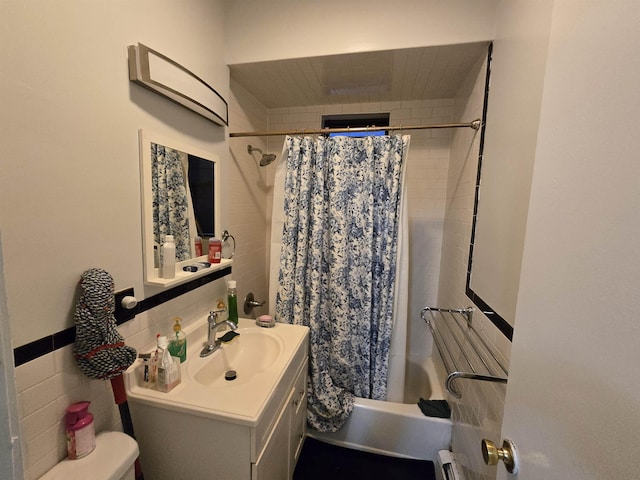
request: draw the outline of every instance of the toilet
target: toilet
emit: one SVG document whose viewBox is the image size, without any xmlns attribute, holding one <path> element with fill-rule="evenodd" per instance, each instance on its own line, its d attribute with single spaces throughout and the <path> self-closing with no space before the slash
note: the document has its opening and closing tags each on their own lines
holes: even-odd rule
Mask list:
<svg viewBox="0 0 640 480">
<path fill-rule="evenodd" d="M 134 464 L 139 452 L 137 442 L 129 436 L 120 432 L 102 432 L 96 436 L 96 447 L 91 453 L 84 457 L 76 460 L 65 459 L 42 476 L 39 480 L 84 480 L 88 479 L 97 480 L 135 480 L 135 469 Z"/>
</svg>

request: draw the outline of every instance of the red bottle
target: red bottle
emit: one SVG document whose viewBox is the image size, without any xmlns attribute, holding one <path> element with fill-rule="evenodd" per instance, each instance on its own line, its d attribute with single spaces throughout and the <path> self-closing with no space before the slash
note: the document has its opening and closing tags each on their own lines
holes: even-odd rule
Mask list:
<svg viewBox="0 0 640 480">
<path fill-rule="evenodd" d="M 210 238 L 208 248 L 209 246 L 208 253 L 208 261 L 211 263 L 220 263 L 221 259 L 222 251 L 222 244 L 221 240 L 214 238 Z"/>
</svg>

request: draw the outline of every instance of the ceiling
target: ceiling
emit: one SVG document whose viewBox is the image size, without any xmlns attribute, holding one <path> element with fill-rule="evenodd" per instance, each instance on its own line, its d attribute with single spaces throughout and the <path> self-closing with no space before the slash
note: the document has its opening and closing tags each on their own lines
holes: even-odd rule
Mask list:
<svg viewBox="0 0 640 480">
<path fill-rule="evenodd" d="M 465 78 L 477 61 L 486 54 L 488 42 L 347 54 L 230 65 L 231 78 L 255 96 L 262 104 L 268 108 L 410 100 L 446 98 L 454 97 Z"/>
</svg>

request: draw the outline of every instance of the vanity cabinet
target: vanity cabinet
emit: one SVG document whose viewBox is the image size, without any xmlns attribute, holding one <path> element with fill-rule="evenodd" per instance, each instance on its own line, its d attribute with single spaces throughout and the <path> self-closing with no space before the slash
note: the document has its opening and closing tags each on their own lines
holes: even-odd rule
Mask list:
<svg viewBox="0 0 640 480">
<path fill-rule="evenodd" d="M 229 480 L 291 480 L 306 432 L 306 398 L 308 335 L 306 327 L 278 325 L 272 329 L 259 329 L 265 334 L 281 335 L 285 351 L 274 365 L 244 383 L 224 383 L 220 386 L 208 387 L 196 385 L 190 375 L 188 364 L 183 370 L 182 384 L 166 394 L 141 388 L 136 380 L 140 376 L 135 367 L 131 367 L 125 378 L 136 438 L 140 447 L 140 460 L 144 476 L 153 480 L 194 479 Z M 198 353 L 192 350 L 186 363 L 208 361 L 198 357 Z M 248 415 L 246 405 L 258 405 L 256 414 Z M 245 332 L 240 334 L 240 339 L 249 335 Z M 241 324 L 248 325 L 247 321 L 241 318 Z"/>
<path fill-rule="evenodd" d="M 299 371 L 293 386 L 279 414 L 275 425 L 267 442 L 258 459 L 252 466 L 252 473 L 251 480 L 262 480 L 291 479 L 302 447 L 306 430 L 306 379 L 307 365 L 305 361 Z"/>
</svg>

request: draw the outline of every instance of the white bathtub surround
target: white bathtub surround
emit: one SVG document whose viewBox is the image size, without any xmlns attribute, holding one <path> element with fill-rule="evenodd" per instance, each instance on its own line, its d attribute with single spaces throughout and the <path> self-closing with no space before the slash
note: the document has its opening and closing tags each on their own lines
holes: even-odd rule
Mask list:
<svg viewBox="0 0 640 480">
<path fill-rule="evenodd" d="M 400 221 L 398 232 L 397 260 L 396 267 L 397 276 L 394 288 L 394 296 L 393 319 L 387 379 L 387 389 L 386 400 L 393 402 L 402 402 L 404 397 L 406 372 L 408 307 L 409 295 L 408 287 L 409 281 L 409 236 L 407 208 L 407 194 L 402 195 L 399 215 Z"/>
<path fill-rule="evenodd" d="M 443 386 L 443 377 L 439 375 L 436 369 L 434 361 L 434 357 L 414 354 L 407 356 L 406 365 L 404 387 L 404 394 L 399 403 L 416 404 L 420 398 L 429 399 L 446 399 Z"/>
<path fill-rule="evenodd" d="M 412 398 L 406 403 L 389 402 L 367 399 L 356 398 L 352 413 L 342 429 L 334 433 L 322 433 L 309 430 L 308 435 L 325 442 L 365 451 L 387 455 L 425 460 L 436 462 L 439 451 L 450 448 L 452 424 L 450 419 L 426 417 Z M 432 392 L 429 399 L 444 399 L 431 357 L 426 357 L 419 368 L 411 368 L 406 370 L 415 374 L 416 378 L 407 380 L 408 385 L 427 385 L 426 390 Z"/>
</svg>

